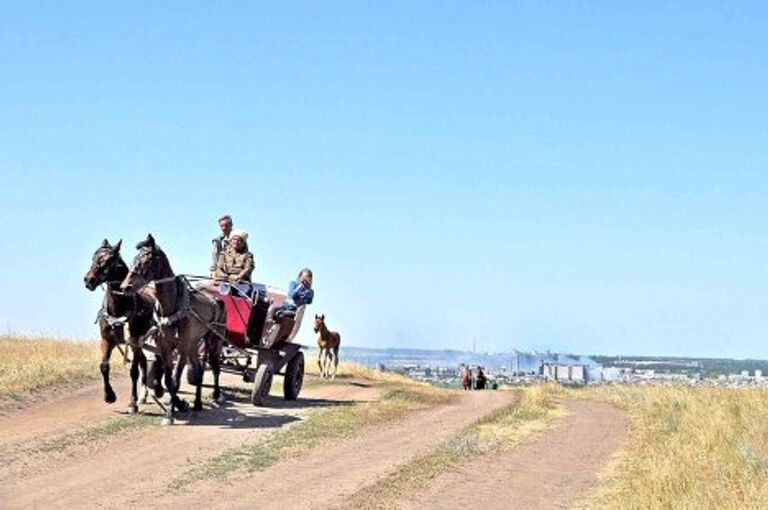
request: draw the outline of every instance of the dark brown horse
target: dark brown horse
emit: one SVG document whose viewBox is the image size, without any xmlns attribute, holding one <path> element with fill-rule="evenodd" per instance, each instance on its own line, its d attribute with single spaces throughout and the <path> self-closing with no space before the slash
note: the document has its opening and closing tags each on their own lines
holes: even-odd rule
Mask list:
<svg viewBox="0 0 768 510">
<path fill-rule="evenodd" d="M 152 297 L 155 303 L 155 316 L 158 327 L 157 342 L 163 366 L 165 384 L 171 394 L 170 404 L 167 408 L 163 424 L 173 424 L 173 409 L 186 410 L 187 404 L 178 397 L 178 378 L 173 375 L 173 352 L 178 351 L 181 359 L 186 359 L 189 364 L 188 381 L 196 387 L 193 411 L 202 410 L 201 392 L 203 377 L 203 365 L 198 352 L 198 346 L 204 341 L 206 355 L 214 376 L 213 399 L 221 401 L 221 391 L 219 386 L 220 364 L 224 318 L 223 307 L 206 294 L 192 288 L 184 277 L 175 275 L 166 256 L 150 234 L 147 239 L 137 245 L 138 252 L 128 273 L 120 287 L 126 291 L 134 291 Z"/>
<path fill-rule="evenodd" d="M 318 357 L 318 364 L 321 378 L 330 378 L 332 381 L 336 376 L 339 359 L 340 336 L 339 332 L 331 331 L 326 327 L 324 315 L 315 315 L 315 322 L 314 329 L 315 333 L 319 333 L 317 340 L 319 350 Z M 331 365 L 333 365 L 333 369 L 331 372 Z"/>
<path fill-rule="evenodd" d="M 147 369 L 147 359 L 139 344 L 141 338 L 150 330 L 152 323 L 152 308 L 151 304 L 135 295 L 130 295 L 120 291 L 119 287 L 129 270 L 120 255 L 121 240 L 112 247 L 106 239 L 94 253 L 91 266 L 84 278 L 86 288 L 92 291 L 102 284 L 107 287 L 102 307 L 97 318 L 100 332 L 102 357 L 100 368 L 103 377 L 104 393 L 104 401 L 110 404 L 116 402 L 116 395 L 110 383 L 110 358 L 115 347 L 125 342 L 123 324 L 128 323 L 130 338 L 129 342 L 133 353 L 130 374 L 132 383 L 131 396 L 128 413 L 137 413 L 139 403 L 137 383 L 141 375 L 141 382 L 145 389 L 141 403 L 146 403 Z M 156 392 L 162 392 L 162 387 L 153 380 L 153 387 L 160 388 Z"/>
</svg>

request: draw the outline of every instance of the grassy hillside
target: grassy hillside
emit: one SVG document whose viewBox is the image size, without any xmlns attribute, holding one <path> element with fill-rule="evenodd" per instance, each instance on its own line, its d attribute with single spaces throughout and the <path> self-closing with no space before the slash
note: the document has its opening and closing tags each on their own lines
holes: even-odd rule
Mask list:
<svg viewBox="0 0 768 510">
<path fill-rule="evenodd" d="M 587 389 L 577 393 L 580 397 L 612 401 L 627 410 L 630 418 L 630 439 L 626 449 L 606 471 L 603 485 L 596 497 L 583 507 L 591 509 L 677 509 L 716 510 L 764 508 L 768 497 L 768 391 L 757 389 L 737 389 L 679 386 L 625 386 L 615 385 Z"/>
<path fill-rule="evenodd" d="M 98 343 L 92 341 L 84 342 L 45 338 L 4 335 L 0 337 L 0 399 L 21 399 L 32 392 L 64 384 L 69 384 L 100 377 L 99 369 L 100 355 Z"/>
</svg>

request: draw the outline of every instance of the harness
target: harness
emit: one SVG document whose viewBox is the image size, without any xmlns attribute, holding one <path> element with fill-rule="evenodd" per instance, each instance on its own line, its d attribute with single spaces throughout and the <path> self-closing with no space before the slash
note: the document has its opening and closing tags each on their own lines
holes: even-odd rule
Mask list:
<svg viewBox="0 0 768 510">
<path fill-rule="evenodd" d="M 101 285 L 105 286 L 105 293 L 102 301 L 102 305 L 97 313 L 94 324 L 97 324 L 100 320 L 104 320 L 109 328 L 116 329 L 123 327 L 128 322 L 137 314 L 137 303 L 135 294 L 132 297 L 133 301 L 129 310 L 125 316 L 112 316 L 108 310 L 108 298 L 110 294 L 126 296 L 126 294 L 120 291 L 111 289 L 111 286 L 122 282 L 118 280 L 113 281 L 102 281 Z M 101 271 L 106 274 L 111 273 L 121 261 L 120 256 L 113 256 L 108 266 Z M 111 249 L 103 246 L 96 253 L 108 251 Z"/>
<path fill-rule="evenodd" d="M 104 282 L 107 286 L 102 302 L 102 306 L 97 313 L 94 324 L 97 324 L 100 320 L 104 320 L 110 328 L 115 329 L 122 327 L 136 316 L 138 315 L 138 302 L 135 294 L 126 294 L 121 291 L 116 291 L 109 288 L 109 284 L 120 283 L 119 281 L 113 281 L 109 282 Z M 123 296 L 130 295 L 132 299 L 132 302 L 127 314 L 123 316 L 114 316 L 109 313 L 108 308 L 108 297 L 110 294 Z"/>
<path fill-rule="evenodd" d="M 177 299 L 179 291 L 181 294 L 181 304 L 173 314 L 169 316 L 163 316 L 160 306 L 159 300 L 155 300 L 154 313 L 154 321 L 161 327 L 171 327 L 185 318 L 190 312 L 200 320 L 199 315 L 190 308 L 190 292 L 186 278 L 174 276 L 152 281 L 155 283 L 167 283 L 171 281 L 177 281 L 177 278 L 182 278 L 187 285 L 182 285 L 180 291 L 177 289 Z"/>
<path fill-rule="evenodd" d="M 215 306 L 216 302 L 192 287 L 186 276 L 182 275 L 175 276 L 151 281 L 154 284 L 180 280 L 184 283 L 177 292 L 177 298 L 181 298 L 181 303 L 173 314 L 169 316 L 164 316 L 161 311 L 159 301 L 155 300 L 154 313 L 154 319 L 157 325 L 161 327 L 172 327 L 190 315 L 211 330 L 210 325 L 215 323 L 209 323 L 203 319 L 191 305 L 191 295 L 203 296 Z M 213 331 L 217 336 L 221 336 L 217 332 Z M 182 295 L 178 296 L 179 292 Z"/>
<path fill-rule="evenodd" d="M 113 290 L 110 286 L 121 281 L 108 281 L 103 283 L 106 287 L 101 307 L 97 313 L 95 323 L 98 323 L 102 320 L 106 323 L 107 327 L 115 331 L 121 330 L 127 324 L 136 317 L 141 315 L 137 294 L 133 293 L 129 294 L 118 290 Z M 108 299 L 110 295 L 121 296 L 131 296 L 131 303 L 125 316 L 114 316 L 109 313 L 108 306 Z M 130 335 L 124 336 L 123 341 L 128 345 L 135 348 L 143 348 L 145 341 L 149 338 L 157 331 L 157 327 L 153 325 L 146 333 L 133 342 Z M 123 354 L 123 362 L 127 364 L 128 356 L 128 350 L 123 351 L 118 344 L 117 349 Z"/>
<path fill-rule="evenodd" d="M 175 275 L 167 277 L 148 281 L 142 287 L 151 285 L 156 288 L 157 284 L 170 283 L 168 282 L 177 281 L 177 303 L 179 303 L 176 310 L 173 314 L 166 316 L 161 309 L 159 300 L 155 299 L 153 310 L 153 319 L 155 323 L 145 335 L 139 339 L 139 348 L 146 339 L 153 335 L 160 329 L 172 330 L 178 327 L 179 323 L 190 316 L 205 326 L 206 329 L 220 339 L 226 341 L 226 337 L 221 334 L 212 327 L 214 325 L 223 325 L 222 323 L 210 322 L 203 319 L 199 314 L 191 305 L 191 295 L 202 296 L 216 307 L 216 302 L 208 297 L 205 293 L 201 293 L 192 286 L 187 275 Z M 178 283 L 183 283 L 179 287 Z M 138 289 L 134 294 L 138 294 Z M 176 330 L 175 334 L 179 334 Z"/>
</svg>

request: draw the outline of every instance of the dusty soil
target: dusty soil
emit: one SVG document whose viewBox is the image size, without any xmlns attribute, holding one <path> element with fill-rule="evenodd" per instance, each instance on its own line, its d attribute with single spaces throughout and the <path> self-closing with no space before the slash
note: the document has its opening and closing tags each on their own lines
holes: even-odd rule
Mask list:
<svg viewBox="0 0 768 510">
<path fill-rule="evenodd" d="M 467 464 L 443 474 L 425 491 L 398 506 L 403 510 L 429 508 L 452 509 L 493 509 L 538 510 L 570 508 L 572 504 L 587 495 L 597 482 L 597 473 L 621 446 L 627 435 L 627 424 L 625 414 L 609 404 L 589 401 L 570 401 L 565 404 L 570 414 L 553 428 L 524 445 Z"/>
<path fill-rule="evenodd" d="M 343 504 L 345 496 L 352 494 L 374 481 L 379 476 L 438 445 L 450 436 L 491 411 L 513 401 L 514 394 L 507 392 L 480 392 L 476 393 L 463 393 L 456 403 L 414 413 L 405 419 L 364 433 L 340 444 L 317 450 L 307 457 L 292 459 L 266 471 L 253 474 L 230 485 L 203 484 L 196 487 L 194 492 L 177 499 L 162 501 L 160 508 L 187 508 L 203 493 L 211 498 L 205 504 L 210 508 L 253 508 L 256 500 L 260 509 L 280 509 L 293 508 L 312 509 L 335 508 Z M 247 483 L 249 498 L 244 498 L 242 489 Z"/>
<path fill-rule="evenodd" d="M 269 433 L 295 424 L 321 409 L 348 401 L 378 400 L 384 390 L 363 381 L 342 381 L 335 384 L 309 384 L 295 403 L 275 397 L 266 408 L 252 407 L 243 385 L 235 376 L 224 376 L 222 383 L 228 387 L 228 403 L 170 427 L 160 427 L 158 410 L 150 410 L 140 426 L 118 430 L 113 434 L 95 434 L 96 440 L 82 441 L 94 430 L 138 417 L 122 415 L 127 398 L 127 384 L 117 385 L 119 404 L 107 405 L 102 402 L 100 384 L 89 385 L 66 396 L 60 396 L 0 418 L 0 508 L 190 508 L 331 508 L 343 505 L 346 497 L 368 486 L 384 474 L 437 445 L 477 419 L 514 400 L 513 392 L 464 392 L 456 402 L 412 413 L 396 421 L 362 430 L 354 437 L 316 448 L 299 457 L 288 458 L 261 472 L 238 474 L 225 481 L 203 480 L 182 491 L 169 490 L 169 483 L 192 467 L 228 448 L 259 441 Z M 509 501 L 517 508 L 559 508 L 563 495 L 580 495 L 594 484 L 595 474 L 623 437 L 624 418 L 616 409 L 602 404 L 579 402 L 567 404 L 573 413 L 559 426 L 528 444 L 500 454 L 491 469 L 483 465 L 484 476 L 476 476 L 477 465 L 444 474 L 422 494 L 402 503 L 404 508 L 449 508 L 470 505 L 476 508 L 510 508 Z M 75 434 L 82 439 L 59 448 L 50 441 Z"/>
<path fill-rule="evenodd" d="M 49 436 L 64 432 L 85 424 L 120 414 L 119 404 L 107 405 L 101 399 L 101 382 L 71 387 L 69 392 L 63 393 L 58 389 L 48 394 L 36 394 L 32 401 L 19 403 L 14 407 L 7 405 L 3 408 L 3 415 L 0 415 L 0 447 L 13 443 L 23 442 L 38 437 Z M 115 390 L 120 396 L 127 396 L 130 391 L 128 382 L 123 378 L 113 379 Z"/>
<path fill-rule="evenodd" d="M 39 453 L 34 449 L 66 434 L 79 433 L 114 421 L 138 418 L 125 415 L 119 404 L 107 405 L 101 401 L 101 384 L 94 384 L 66 397 L 49 401 L 0 418 L 0 507 L 4 509 L 19 508 L 110 508 L 130 506 L 143 507 L 156 504 L 155 495 L 166 491 L 169 482 L 197 462 L 212 456 L 226 448 L 237 446 L 299 421 L 319 409 L 345 401 L 367 401 L 379 398 L 383 389 L 364 382 L 349 381 L 341 384 L 309 385 L 298 401 L 288 402 L 276 397 L 266 407 L 254 408 L 237 377 L 224 375 L 222 379 L 229 401 L 219 408 L 207 410 L 186 422 L 182 421 L 171 427 L 160 427 L 161 416 L 154 407 L 148 425 L 120 432 L 113 437 L 102 437 L 87 444 Z M 116 387 L 119 402 L 126 402 L 128 396 L 127 385 Z"/>
</svg>

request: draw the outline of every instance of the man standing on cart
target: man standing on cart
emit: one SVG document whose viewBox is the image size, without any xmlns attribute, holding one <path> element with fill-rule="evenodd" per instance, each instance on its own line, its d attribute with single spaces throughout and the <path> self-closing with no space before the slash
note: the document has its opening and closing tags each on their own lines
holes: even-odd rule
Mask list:
<svg viewBox="0 0 768 510">
<path fill-rule="evenodd" d="M 215 271 L 219 256 L 221 253 L 226 252 L 229 247 L 229 242 L 233 226 L 232 218 L 228 215 L 224 215 L 217 221 L 221 230 L 221 234 L 212 240 L 212 259 L 211 274 Z"/>
</svg>

